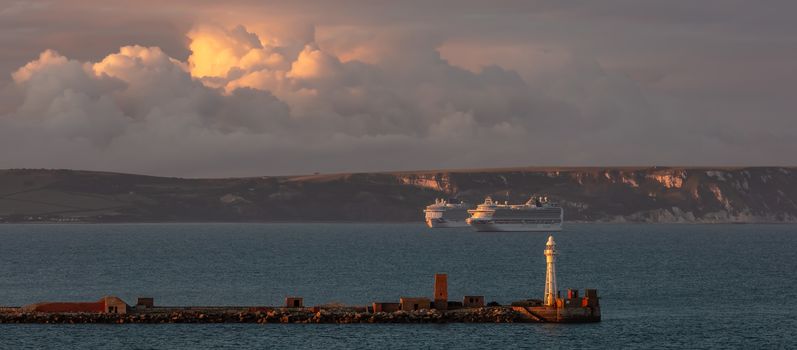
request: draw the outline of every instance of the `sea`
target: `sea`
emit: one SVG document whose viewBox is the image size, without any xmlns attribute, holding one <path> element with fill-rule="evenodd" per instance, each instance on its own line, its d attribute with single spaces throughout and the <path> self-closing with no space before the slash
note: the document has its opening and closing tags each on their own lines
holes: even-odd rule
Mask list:
<svg viewBox="0 0 797 350">
<path fill-rule="evenodd" d="M 562 232 L 553 233 L 559 252 L 557 267 L 559 288 L 598 289 L 603 321 L 591 324 L 360 324 L 351 325 L 279 324 L 250 324 L 0 325 L 0 349 L 195 349 L 282 348 L 469 349 L 502 348 L 780 349 L 797 348 L 797 225 L 718 225 L 568 224 Z M 375 301 L 396 301 L 403 296 L 431 296 L 435 273 L 448 273 L 449 300 L 457 300 L 466 295 L 484 295 L 486 300 L 506 304 L 516 300 L 542 297 L 545 279 L 544 247 L 549 234 L 540 232 L 479 233 L 466 229 L 428 229 L 422 224 L 306 223 L 253 224 L 220 224 L 192 223 L 184 224 L 0 224 L 0 306 L 17 306 L 44 301 L 94 301 L 105 295 L 115 295 L 134 305 L 137 297 L 154 297 L 156 305 L 239 306 L 282 305 L 286 296 L 303 296 L 306 305 L 330 304 L 365 305 Z"/>
</svg>

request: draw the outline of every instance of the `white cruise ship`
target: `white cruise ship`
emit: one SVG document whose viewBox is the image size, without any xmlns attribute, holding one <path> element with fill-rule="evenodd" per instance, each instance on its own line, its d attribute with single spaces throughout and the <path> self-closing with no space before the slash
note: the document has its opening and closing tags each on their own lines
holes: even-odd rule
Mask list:
<svg viewBox="0 0 797 350">
<path fill-rule="evenodd" d="M 424 211 L 426 224 L 431 228 L 443 228 L 466 227 L 467 225 L 466 220 L 468 216 L 467 205 L 464 203 L 453 204 L 443 199 L 436 199 L 434 204 L 427 206 Z"/>
<path fill-rule="evenodd" d="M 478 231 L 561 231 L 563 220 L 563 209 L 557 204 L 549 202 L 547 197 L 533 197 L 524 204 L 513 205 L 508 203 L 500 204 L 487 197 L 484 202 L 475 209 L 467 211 L 471 216 L 466 220 L 468 224 Z"/>
</svg>

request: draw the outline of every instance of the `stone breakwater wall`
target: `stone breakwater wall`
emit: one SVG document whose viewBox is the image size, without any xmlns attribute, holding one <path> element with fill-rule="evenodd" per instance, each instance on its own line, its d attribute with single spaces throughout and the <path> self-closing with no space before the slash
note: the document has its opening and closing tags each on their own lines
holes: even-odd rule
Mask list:
<svg viewBox="0 0 797 350">
<path fill-rule="evenodd" d="M 384 312 L 373 313 L 338 310 L 322 310 L 315 312 L 304 310 L 235 311 L 203 311 L 199 310 L 183 311 L 171 311 L 122 314 L 78 313 L 38 313 L 12 312 L 0 313 L 0 323 L 78 324 L 123 324 L 127 323 L 146 324 L 191 323 L 257 323 L 261 324 L 276 323 L 314 323 L 337 324 L 362 323 L 502 323 L 535 322 L 510 307 L 487 307 L 444 312 L 435 310 L 401 311 L 388 313 Z"/>
</svg>

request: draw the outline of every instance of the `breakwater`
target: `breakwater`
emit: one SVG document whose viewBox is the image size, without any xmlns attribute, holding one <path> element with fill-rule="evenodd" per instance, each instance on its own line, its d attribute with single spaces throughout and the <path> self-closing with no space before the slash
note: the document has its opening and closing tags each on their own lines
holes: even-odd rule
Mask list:
<svg viewBox="0 0 797 350">
<path fill-rule="evenodd" d="M 601 318 L 599 300 L 596 289 L 586 289 L 583 297 L 579 296 L 578 290 L 568 289 L 564 298 L 557 288 L 555 270 L 556 250 L 553 236 L 549 236 L 545 252 L 547 260 L 546 289 L 544 300 L 528 299 L 514 302 L 509 306 L 503 306 L 495 302 L 486 303 L 483 295 L 464 295 L 461 301 L 449 300 L 447 274 L 435 273 L 433 297 L 400 297 L 398 301 L 375 301 L 369 306 L 345 306 L 338 304 L 327 304 L 310 307 L 304 306 L 304 298 L 299 296 L 287 296 L 282 307 L 267 306 L 249 307 L 240 306 L 220 307 L 188 307 L 156 306 L 153 297 L 139 297 L 135 305 L 129 305 L 123 300 L 114 296 L 105 296 L 95 301 L 71 302 L 41 302 L 20 307 L 0 308 L 0 323 L 243 323 L 440 323 L 457 322 L 480 323 L 547 322 L 599 322 Z"/>
<path fill-rule="evenodd" d="M 348 309 L 322 309 L 317 311 L 312 308 L 302 309 L 245 310 L 227 309 L 222 310 L 208 309 L 181 310 L 168 308 L 150 310 L 146 312 L 124 314 L 102 313 L 49 313 L 14 311 L 0 312 L 0 323 L 77 324 L 155 324 L 186 323 L 190 324 L 211 323 L 307 324 L 398 323 L 504 323 L 538 322 L 514 310 L 510 307 L 500 306 L 494 307 L 475 308 L 451 311 L 425 310 L 385 312 L 371 312 Z"/>
</svg>

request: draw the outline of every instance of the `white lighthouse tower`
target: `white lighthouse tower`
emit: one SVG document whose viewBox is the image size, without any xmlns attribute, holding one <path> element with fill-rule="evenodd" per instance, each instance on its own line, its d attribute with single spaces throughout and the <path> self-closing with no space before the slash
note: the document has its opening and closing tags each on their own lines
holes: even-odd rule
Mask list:
<svg viewBox="0 0 797 350">
<path fill-rule="evenodd" d="M 544 306 L 555 306 L 558 291 L 557 284 L 555 262 L 557 253 L 555 249 L 555 244 L 552 234 L 548 239 L 544 253 L 546 257 L 547 268 L 546 271 L 546 278 L 544 298 Z"/>
</svg>

